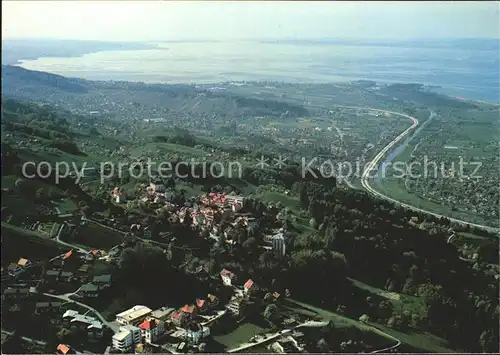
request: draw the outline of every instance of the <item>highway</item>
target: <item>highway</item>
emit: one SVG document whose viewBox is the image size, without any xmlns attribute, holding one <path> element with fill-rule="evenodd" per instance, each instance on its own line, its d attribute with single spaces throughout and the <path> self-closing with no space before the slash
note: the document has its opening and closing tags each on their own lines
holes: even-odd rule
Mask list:
<svg viewBox="0 0 500 355">
<path fill-rule="evenodd" d="M 474 223 L 439 214 L 399 201 L 384 194 L 374 189 L 370 184 L 371 181 L 370 172 L 377 169 L 379 162 L 386 154 L 393 147 L 402 139 L 418 126 L 419 122 L 418 119 L 406 114 L 386 110 L 369 108 L 367 107 L 360 107 L 336 105 L 336 106 L 345 108 L 369 110 L 377 112 L 398 115 L 409 119 L 412 121 L 412 125 L 395 138 L 378 153 L 368 164 L 362 174 L 361 183 L 364 189 L 373 195 L 391 202 L 405 208 L 434 216 L 438 218 L 444 217 L 453 222 L 478 228 L 492 232 L 498 232 L 498 228 Z M 348 183 L 348 187 L 354 187 Z"/>
</svg>

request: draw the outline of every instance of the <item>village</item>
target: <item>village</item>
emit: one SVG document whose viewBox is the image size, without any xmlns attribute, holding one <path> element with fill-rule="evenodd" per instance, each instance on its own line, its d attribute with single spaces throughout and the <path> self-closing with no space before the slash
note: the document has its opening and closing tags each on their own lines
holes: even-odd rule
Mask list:
<svg viewBox="0 0 500 355">
<path fill-rule="evenodd" d="M 174 353 L 197 352 L 209 352 L 220 349 L 211 348 L 212 329 L 230 318 L 232 326 L 236 327 L 249 315 L 262 314 L 261 320 L 273 325 L 267 331 L 252 335 L 240 344 L 223 350 L 230 352 L 237 352 L 256 347 L 267 352 L 304 352 L 304 333 L 299 328 L 324 326 L 328 324 L 292 311 L 286 307 L 282 307 L 282 301 L 291 295 L 287 289 L 274 289 L 260 286 L 251 279 L 241 279 L 233 270 L 223 269 L 216 275 L 211 275 L 202 267 L 186 271 L 201 279 L 216 279 L 225 289 L 225 302 L 221 302 L 218 295 L 214 293 L 203 294 L 179 307 L 168 304 L 155 309 L 139 304 L 116 313 L 113 320 L 103 317 L 92 305 L 98 300 L 106 300 L 115 281 L 111 273 L 105 272 L 108 264 L 116 263 L 125 247 L 139 243 L 168 246 L 160 240 L 166 236 L 150 226 L 133 223 L 125 230 L 116 230 L 111 221 L 108 226 L 80 216 L 76 221 L 62 225 L 55 239 L 69 250 L 48 260 L 29 260 L 22 256 L 1 270 L 4 287 L 2 298 L 8 310 L 7 320 L 20 311 L 31 313 L 58 326 L 61 332 L 75 332 L 86 335 L 85 344 L 90 344 L 91 349 L 81 348 L 82 344 L 61 343 L 53 350 L 57 353 L 64 354 L 101 351 L 107 353 L 133 353 L 162 352 Z M 207 193 L 180 206 L 166 200 L 169 191 L 160 179 L 154 178 L 145 189 L 141 199 L 151 201 L 169 212 L 170 219 L 182 224 L 189 223 L 191 230 L 201 238 L 209 239 L 213 243 L 231 246 L 240 243 L 238 229 L 251 228 L 256 219 L 249 213 L 243 213 L 244 196 L 228 193 Z M 119 243 L 108 250 L 88 248 L 79 243 L 73 244 L 62 240 L 65 234 L 74 233 L 79 226 L 84 227 L 95 224 L 115 231 L 123 237 Z M 259 248 L 270 251 L 278 258 L 286 255 L 285 230 L 282 226 L 270 230 L 262 239 L 263 243 Z M 110 192 L 112 200 L 118 205 L 127 202 L 124 193 L 117 187 Z M 281 212 L 275 218 L 278 226 L 283 224 Z"/>
</svg>

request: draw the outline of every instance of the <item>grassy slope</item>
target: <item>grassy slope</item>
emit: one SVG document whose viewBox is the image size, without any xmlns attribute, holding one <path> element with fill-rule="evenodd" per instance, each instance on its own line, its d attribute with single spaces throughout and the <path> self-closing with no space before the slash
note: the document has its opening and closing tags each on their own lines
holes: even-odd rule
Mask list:
<svg viewBox="0 0 500 355">
<path fill-rule="evenodd" d="M 38 233 L 10 225 L 4 222 L 1 223 L 2 245 L 2 262 L 6 263 L 18 260 L 21 257 L 36 260 L 41 260 L 53 257 L 67 250 L 52 240 L 45 239 Z"/>
</svg>

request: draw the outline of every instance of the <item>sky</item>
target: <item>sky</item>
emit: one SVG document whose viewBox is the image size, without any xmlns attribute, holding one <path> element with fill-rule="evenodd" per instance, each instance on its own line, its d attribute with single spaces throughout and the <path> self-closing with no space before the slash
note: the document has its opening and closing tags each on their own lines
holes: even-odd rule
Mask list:
<svg viewBox="0 0 500 355">
<path fill-rule="evenodd" d="M 119 41 L 157 41 L 198 39 L 213 40 L 246 39 L 311 38 L 406 39 L 425 39 L 477 37 L 500 38 L 500 2 L 465 2 L 444 1 L 436 2 L 350 2 L 346 1 L 310 2 L 284 2 L 181 1 L 74 1 L 36 1 L 2 0 L 2 38 L 48 38 Z"/>
</svg>

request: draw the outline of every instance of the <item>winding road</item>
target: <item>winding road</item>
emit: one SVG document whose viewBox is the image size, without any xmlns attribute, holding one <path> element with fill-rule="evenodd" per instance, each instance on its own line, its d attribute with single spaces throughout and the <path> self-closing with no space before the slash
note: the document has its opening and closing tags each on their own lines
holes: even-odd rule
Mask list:
<svg viewBox="0 0 500 355">
<path fill-rule="evenodd" d="M 474 223 L 435 213 L 397 200 L 386 195 L 374 189 L 370 184 L 372 178 L 370 175 L 371 171 L 376 170 L 380 161 L 386 154 L 393 147 L 402 139 L 418 126 L 419 122 L 416 118 L 406 114 L 386 110 L 363 107 L 348 106 L 336 105 L 339 107 L 368 110 L 382 113 L 386 113 L 401 116 L 409 119 L 412 121 L 412 125 L 396 137 L 377 154 L 368 164 L 362 174 L 361 183 L 364 189 L 373 195 L 391 202 L 405 208 L 434 216 L 438 218 L 444 217 L 453 222 L 464 225 L 467 225 L 493 232 L 498 232 L 498 228 Z M 349 182 L 347 185 L 352 188 L 353 187 Z"/>
<path fill-rule="evenodd" d="M 89 248 L 85 249 L 79 246 L 69 243 L 65 242 L 60 240 L 61 233 L 65 226 L 65 224 L 62 224 L 56 236 L 55 241 L 60 244 L 76 250 L 82 253 L 86 253 L 91 249 Z"/>
</svg>

